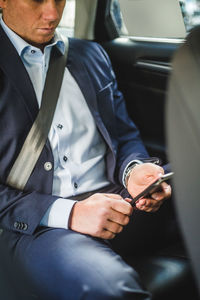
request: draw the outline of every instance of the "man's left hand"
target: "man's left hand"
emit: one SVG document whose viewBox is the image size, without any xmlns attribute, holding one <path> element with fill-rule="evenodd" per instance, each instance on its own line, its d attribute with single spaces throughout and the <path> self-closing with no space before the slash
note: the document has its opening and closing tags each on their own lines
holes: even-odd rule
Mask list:
<svg viewBox="0 0 200 300">
<path fill-rule="evenodd" d="M 164 174 L 164 172 L 163 168 L 154 164 L 150 163 L 143 163 L 145 164 L 138 165 L 133 168 L 130 175 L 127 183 L 127 187 L 128 191 L 133 198 L 143 191 L 146 187 L 152 183 L 162 175 Z M 171 186 L 169 185 L 165 182 L 164 181 L 161 185 L 161 191 L 153 193 L 150 198 L 142 198 L 136 201 L 136 208 L 140 210 L 142 210 L 146 212 L 154 212 L 158 210 L 164 201 L 166 199 L 170 197 L 171 195 Z"/>
</svg>

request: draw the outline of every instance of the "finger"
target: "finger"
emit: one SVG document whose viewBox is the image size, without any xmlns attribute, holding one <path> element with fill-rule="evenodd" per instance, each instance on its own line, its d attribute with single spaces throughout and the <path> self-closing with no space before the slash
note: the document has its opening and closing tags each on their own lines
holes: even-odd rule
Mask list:
<svg viewBox="0 0 200 300">
<path fill-rule="evenodd" d="M 100 238 L 105 239 L 112 239 L 117 235 L 115 234 L 114 233 L 109 231 L 105 229 L 104 229 L 101 234 Z"/>
<path fill-rule="evenodd" d="M 171 195 L 171 186 L 165 182 L 162 183 L 162 188 L 165 194 L 166 194 L 166 198 L 169 198 Z"/>
<path fill-rule="evenodd" d="M 111 201 L 111 207 L 112 209 L 121 213 L 129 216 L 131 215 L 133 210 L 132 206 L 128 202 L 123 200 L 116 201 L 112 200 L 114 201 Z"/>
<path fill-rule="evenodd" d="M 163 200 L 158 201 L 156 200 L 147 198 L 147 199 L 145 198 L 143 199 L 142 199 L 138 201 L 137 200 L 136 206 L 138 209 L 147 211 L 147 210 L 156 208 L 156 209 L 160 207 L 163 202 Z"/>
<path fill-rule="evenodd" d="M 130 219 L 129 216 L 126 215 L 121 213 L 114 210 L 111 210 L 110 214 L 108 219 L 111 221 L 123 226 L 126 226 L 129 222 Z"/>
<path fill-rule="evenodd" d="M 109 198 L 120 200 L 123 200 L 122 196 L 117 194 L 110 193 L 107 193 L 103 194 L 103 195 Z"/>
<path fill-rule="evenodd" d="M 138 204 L 137 209 L 138 209 L 142 211 L 149 212 L 153 212 L 157 211 L 160 207 L 162 205 L 159 204 L 157 205 L 156 205 L 152 207 L 144 206 L 139 206 Z"/>
<path fill-rule="evenodd" d="M 156 212 L 159 208 L 160 207 L 150 208 L 143 207 L 142 209 L 139 209 L 145 212 L 150 213 Z"/>
<path fill-rule="evenodd" d="M 161 186 L 162 190 L 163 191 L 157 192 L 152 194 L 151 197 L 156 200 L 160 200 L 169 198 L 171 195 L 171 186 L 164 182 L 163 182 Z"/>
<path fill-rule="evenodd" d="M 113 222 L 108 220 L 105 225 L 104 229 L 109 231 L 115 234 L 116 234 L 120 233 L 123 229 L 123 226 L 118 224 L 118 223 Z"/>
<path fill-rule="evenodd" d="M 160 201 L 150 198 L 149 198 L 144 201 L 146 201 L 145 204 L 146 207 L 155 207 L 159 206 L 163 203 L 164 199 L 158 200 Z"/>
<path fill-rule="evenodd" d="M 123 199 L 129 203 L 133 202 L 132 201 L 132 199 L 128 198 Z"/>
<path fill-rule="evenodd" d="M 156 201 L 156 200 L 151 201 L 151 200 L 147 198 L 143 198 L 141 199 L 136 202 L 136 206 L 139 207 L 144 207 L 142 206 L 151 207 L 153 206 L 153 203 L 151 202 Z"/>
</svg>

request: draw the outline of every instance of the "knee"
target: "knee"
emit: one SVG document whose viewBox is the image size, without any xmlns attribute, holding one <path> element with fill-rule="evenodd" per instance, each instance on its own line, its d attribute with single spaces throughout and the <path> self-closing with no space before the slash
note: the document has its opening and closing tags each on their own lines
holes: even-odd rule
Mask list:
<svg viewBox="0 0 200 300">
<path fill-rule="evenodd" d="M 112 251 L 108 245 L 86 236 L 63 230 L 52 230 L 39 235 L 29 246 L 25 256 L 25 260 L 27 264 L 27 270 L 31 270 L 31 277 L 38 293 L 42 295 L 41 300 L 79 300 L 83 299 L 88 300 L 132 299 L 137 300 L 150 300 L 149 294 L 142 289 L 137 273 L 124 262 L 117 254 Z M 45 248 L 48 241 L 48 252 Z"/>
<path fill-rule="evenodd" d="M 116 265 L 99 266 L 98 263 L 92 268 L 86 276 L 81 277 L 79 282 L 79 286 L 81 290 L 81 299 L 94 300 L 128 299 L 141 300 L 148 300 L 151 298 L 149 293 L 142 288 L 139 278 L 136 272 L 122 261 L 119 263 L 114 264 Z"/>
<path fill-rule="evenodd" d="M 74 265 L 73 271 L 71 270 L 69 277 L 61 276 L 58 284 L 51 287 L 51 292 L 48 296 L 48 300 L 82 300 L 80 299 L 89 300 L 107 300 L 122 299 L 126 300 L 130 299 L 139 300 L 150 300 L 150 296 L 148 292 L 143 289 L 140 283 L 139 278 L 136 272 L 122 261 L 109 264 L 105 264 L 97 262 L 94 264 L 90 264 L 87 260 L 87 262 Z"/>
</svg>

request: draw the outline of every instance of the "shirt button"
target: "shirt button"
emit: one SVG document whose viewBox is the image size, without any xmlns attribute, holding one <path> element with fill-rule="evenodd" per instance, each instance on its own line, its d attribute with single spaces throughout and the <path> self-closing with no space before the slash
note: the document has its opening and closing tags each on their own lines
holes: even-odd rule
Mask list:
<svg viewBox="0 0 200 300">
<path fill-rule="evenodd" d="M 65 162 L 68 160 L 67 156 L 64 156 L 63 159 Z"/>
<path fill-rule="evenodd" d="M 47 162 L 44 164 L 44 168 L 46 171 L 50 171 L 52 168 L 52 163 L 51 162 Z"/>
<path fill-rule="evenodd" d="M 31 52 L 33 55 L 36 51 L 35 50 L 31 50 Z"/>
<path fill-rule="evenodd" d="M 74 184 L 74 188 L 78 189 L 76 188 L 78 188 L 78 184 L 75 182 Z"/>
<path fill-rule="evenodd" d="M 57 126 L 60 130 L 61 128 L 62 130 L 63 126 L 62 124 L 58 124 Z"/>
</svg>

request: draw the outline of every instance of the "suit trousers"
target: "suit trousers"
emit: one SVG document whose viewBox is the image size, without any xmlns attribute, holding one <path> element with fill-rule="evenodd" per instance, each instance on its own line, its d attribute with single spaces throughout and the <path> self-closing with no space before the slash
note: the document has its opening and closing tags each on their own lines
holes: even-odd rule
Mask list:
<svg viewBox="0 0 200 300">
<path fill-rule="evenodd" d="M 158 217 L 164 222 L 162 211 L 157 214 L 152 214 L 136 211 L 134 212 L 129 225 L 112 242 L 96 238 L 69 230 L 44 227 L 39 227 L 33 235 L 22 235 L 13 245 L 14 261 L 19 261 L 24 269 L 31 282 L 31 296 L 27 299 L 52 300 L 77 300 L 81 299 L 90 300 L 127 299 L 139 300 L 146 299 L 151 299 L 150 293 L 145 290 L 141 283 L 138 275 L 133 268 L 126 264 L 118 252 L 125 252 L 125 257 L 135 255 L 134 250 L 139 246 L 139 251 L 149 254 L 150 250 L 149 245 L 154 245 L 152 238 L 156 236 L 155 241 L 160 242 L 160 237 L 167 241 L 165 234 L 158 230 Z M 110 185 L 102 189 L 73 197 L 80 201 L 96 192 L 113 193 L 121 194 L 124 198 L 130 196 L 127 191 L 122 186 Z M 7 243 L 9 235 L 6 235 Z M 112 249 L 115 247 L 117 252 Z M 169 213 L 167 217 L 169 220 Z"/>
<path fill-rule="evenodd" d="M 93 300 L 124 299 L 146 300 L 151 298 L 149 293 L 144 290 L 137 274 L 132 268 L 125 263 L 119 255 L 114 252 L 106 241 L 95 238 L 68 230 L 60 229 L 44 228 L 39 230 L 32 236 L 25 236 L 20 242 L 20 251 L 16 251 L 16 256 L 23 264 L 23 266 L 31 281 L 31 295 L 30 299 L 51 300 L 80 300 L 78 299 Z"/>
<path fill-rule="evenodd" d="M 138 275 L 130 266 L 126 264 L 120 256 L 112 250 L 110 242 L 75 232 L 71 230 L 43 227 L 39 227 L 33 235 L 22 235 L 14 247 L 14 261 L 19 261 L 23 267 L 25 272 L 30 279 L 31 283 L 30 296 L 26 299 L 55 300 L 80 300 L 78 299 L 93 300 L 122 299 L 146 300 L 151 299 L 150 293 L 143 288 Z M 127 193 L 122 187 L 110 186 L 104 189 L 104 192 L 112 192 Z M 83 195 L 83 198 L 88 195 Z"/>
</svg>

